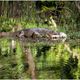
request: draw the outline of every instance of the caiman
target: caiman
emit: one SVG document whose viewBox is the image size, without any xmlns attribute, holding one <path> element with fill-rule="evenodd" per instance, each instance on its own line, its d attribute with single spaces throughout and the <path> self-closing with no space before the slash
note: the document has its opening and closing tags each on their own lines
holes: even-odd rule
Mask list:
<svg viewBox="0 0 80 80">
<path fill-rule="evenodd" d="M 66 40 L 67 36 L 66 34 L 62 32 L 58 32 L 45 28 L 27 28 L 29 29 L 24 29 L 19 31 L 13 32 L 0 32 L 0 38 L 3 37 L 11 37 L 17 39 L 26 39 L 31 38 L 29 39 L 35 40 L 36 38 L 39 39 L 47 39 L 53 41 L 61 40 L 64 41 Z"/>
</svg>

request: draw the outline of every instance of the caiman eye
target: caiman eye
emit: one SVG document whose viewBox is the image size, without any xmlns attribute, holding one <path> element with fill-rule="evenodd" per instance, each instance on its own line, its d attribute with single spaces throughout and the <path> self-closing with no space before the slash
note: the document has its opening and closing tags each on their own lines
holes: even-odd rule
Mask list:
<svg viewBox="0 0 80 80">
<path fill-rule="evenodd" d="M 19 37 L 19 34 L 17 32 L 16 37 Z"/>
<path fill-rule="evenodd" d="M 16 36 L 17 37 L 18 37 L 17 33 Z"/>
</svg>

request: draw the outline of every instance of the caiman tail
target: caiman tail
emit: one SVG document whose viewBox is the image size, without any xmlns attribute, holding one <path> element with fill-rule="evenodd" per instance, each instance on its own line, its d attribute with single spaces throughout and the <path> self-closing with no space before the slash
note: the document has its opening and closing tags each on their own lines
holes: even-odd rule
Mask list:
<svg viewBox="0 0 80 80">
<path fill-rule="evenodd" d="M 13 33 L 8 32 L 0 32 L 0 38 L 8 37 Z"/>
</svg>

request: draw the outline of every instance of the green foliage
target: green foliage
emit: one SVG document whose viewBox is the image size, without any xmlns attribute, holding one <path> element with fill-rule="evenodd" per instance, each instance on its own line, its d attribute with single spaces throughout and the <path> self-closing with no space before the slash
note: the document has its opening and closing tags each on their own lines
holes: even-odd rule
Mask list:
<svg viewBox="0 0 80 80">
<path fill-rule="evenodd" d="M 76 57 L 73 58 L 71 54 L 68 52 L 66 48 L 65 48 L 63 43 L 55 43 L 52 45 L 48 45 L 41 43 L 43 44 L 35 43 L 37 44 L 32 43 L 31 45 L 31 49 L 34 60 L 36 64 L 36 66 L 37 78 L 42 79 L 75 79 L 79 79 L 80 77 L 80 59 Z M 80 54 L 80 30 L 79 32 L 80 26 L 80 22 L 79 15 L 78 11 L 75 11 L 76 7 L 72 6 L 74 5 L 74 2 L 60 2 L 52 1 L 54 2 L 46 1 L 42 1 L 41 11 L 42 11 L 44 15 L 44 13 L 50 11 L 53 13 L 55 12 L 59 13 L 59 15 L 60 17 L 55 18 L 54 19 L 55 15 L 52 15 L 54 20 L 56 20 L 58 31 L 63 32 L 64 32 L 68 35 L 67 42 L 70 46 L 68 47 L 71 48 L 72 52 L 76 52 L 72 54 L 75 55 L 73 54 L 77 53 L 79 58 Z M 9 39 L 7 39 L 3 38 L 5 39 L 0 39 L 0 79 L 29 79 L 30 77 L 27 71 L 28 71 L 28 65 L 25 60 L 25 56 L 22 50 L 22 46 L 21 48 L 20 45 L 18 41 L 17 40 L 16 53 L 14 53 L 11 51 L 10 44 L 11 40 Z M 0 18 L 0 32 L 4 31 L 7 32 L 12 31 L 12 29 L 15 25 L 19 25 L 20 24 L 24 29 L 27 28 L 33 28 L 37 27 L 46 28 L 50 28 L 49 26 L 43 23 L 42 24 L 40 20 L 38 24 L 37 24 L 33 17 L 33 19 L 31 20 L 26 19 L 29 15 L 27 15 L 27 16 L 19 18 L 9 18 L 2 16 Z M 61 10 L 56 8 L 57 6 L 61 6 L 62 8 Z M 26 9 L 24 15 L 27 14 Z M 26 3 L 25 2 L 24 9 L 26 5 Z M 23 11 L 24 13 L 24 10 Z"/>
<path fill-rule="evenodd" d="M 10 52 L 9 44 L 10 46 L 9 40 L 2 39 L 0 43 L 1 44 L 1 48 L 0 61 L 0 79 L 5 79 L 14 78 L 14 79 L 18 78 L 18 74 L 16 65 L 17 65 L 15 58 L 15 55 Z"/>
</svg>

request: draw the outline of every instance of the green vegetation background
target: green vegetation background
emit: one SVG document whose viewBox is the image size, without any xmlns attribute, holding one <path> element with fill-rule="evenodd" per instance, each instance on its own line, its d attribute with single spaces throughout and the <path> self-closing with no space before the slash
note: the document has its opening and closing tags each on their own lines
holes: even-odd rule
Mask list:
<svg viewBox="0 0 80 80">
<path fill-rule="evenodd" d="M 51 47 L 47 45 L 36 45 L 31 44 L 30 48 L 32 52 L 33 57 L 36 64 L 37 78 L 40 79 L 80 79 L 80 58 L 79 58 L 71 56 L 70 54 L 64 46 L 64 44 L 60 43 L 56 44 L 54 43 Z M 26 62 L 25 61 L 25 57 L 21 47 L 18 41 L 17 40 L 16 50 L 15 54 L 11 49 L 10 47 L 11 41 L 12 40 L 5 38 L 1 39 L 0 40 L 0 79 L 30 79 L 30 77 L 27 71 L 28 71 L 28 66 Z M 66 10 L 64 11 L 63 9 L 60 15 L 63 15 L 59 20 L 63 22 L 64 23 L 58 22 L 58 27 L 57 27 L 59 31 L 65 32 L 68 36 L 68 38 L 69 38 L 67 42 L 69 45 L 68 47 L 72 50 L 71 51 L 78 55 L 78 57 L 80 56 L 80 19 L 78 18 L 80 14 L 77 10 L 75 13 L 75 6 L 73 6 L 74 4 L 75 2 L 65 2 L 66 4 L 67 8 L 70 8 L 72 10 L 72 14 L 70 11 Z M 37 24 L 34 20 L 35 17 L 32 15 L 30 18 L 32 17 L 31 21 L 27 21 L 27 17 L 11 18 L 6 17 L 6 9 L 4 9 L 4 15 L 0 17 L 0 31 L 3 32 L 1 31 L 7 32 L 12 31 L 14 25 L 17 24 L 21 26 L 22 26 L 23 29 L 28 28 L 40 27 L 44 28 L 48 28 L 53 29 L 53 28 L 48 27 L 51 26 L 44 23 L 43 24 L 44 19 L 42 19 L 42 23 L 40 18 Z M 50 4 L 49 2 L 42 1 L 42 7 L 41 12 L 46 12 L 53 8 L 51 8 L 48 6 L 45 5 Z M 50 3 L 52 3 L 52 5 L 54 5 L 53 3 L 56 3 L 56 6 L 61 3 L 62 5 L 64 2 L 56 2 L 54 1 Z M 50 47 L 50 49 L 45 48 L 44 46 Z M 41 55 L 39 56 L 35 56 L 38 55 L 40 53 L 41 51 Z M 33 10 L 33 14 L 35 12 Z M 26 5 L 25 1 L 24 4 Z M 26 12 L 25 9 L 24 11 Z M 72 3 L 73 5 L 71 5 Z M 58 20 L 58 18 L 56 19 Z"/>
</svg>

